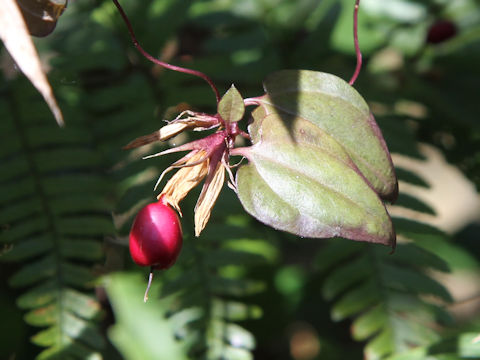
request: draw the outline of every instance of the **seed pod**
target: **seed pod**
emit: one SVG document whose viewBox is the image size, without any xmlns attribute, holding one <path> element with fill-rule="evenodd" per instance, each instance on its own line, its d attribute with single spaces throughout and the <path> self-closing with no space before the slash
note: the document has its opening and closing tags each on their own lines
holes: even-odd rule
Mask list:
<svg viewBox="0 0 480 360">
<path fill-rule="evenodd" d="M 180 221 L 177 214 L 167 203 L 162 196 L 158 202 L 149 204 L 140 210 L 135 219 L 130 232 L 130 236 L 129 247 L 131 256 L 135 263 L 141 266 L 150 266 L 154 269 L 166 269 L 172 266 L 175 262 L 180 252 L 182 245 L 182 231 Z"/>
<path fill-rule="evenodd" d="M 156 269 L 166 269 L 172 266 L 175 262 L 180 252 L 183 243 L 181 225 L 177 214 L 168 204 L 163 196 L 157 202 L 149 204 L 140 210 L 135 219 L 130 232 L 130 236 L 129 247 L 131 256 L 135 263 L 141 266 L 150 266 L 150 271 L 148 283 L 144 298 L 145 303 L 148 298 L 148 294 L 153 278 L 153 271 Z"/>
<path fill-rule="evenodd" d="M 430 26 L 427 35 L 427 43 L 436 44 L 441 43 L 451 38 L 456 35 L 457 31 L 457 27 L 453 22 L 445 20 L 439 20 Z"/>
</svg>

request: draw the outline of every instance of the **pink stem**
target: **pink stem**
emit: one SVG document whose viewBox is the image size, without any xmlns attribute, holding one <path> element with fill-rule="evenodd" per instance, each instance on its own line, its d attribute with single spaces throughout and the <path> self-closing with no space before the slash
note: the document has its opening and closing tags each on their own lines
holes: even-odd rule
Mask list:
<svg viewBox="0 0 480 360">
<path fill-rule="evenodd" d="M 357 61 L 356 68 L 354 73 L 350 81 L 349 82 L 350 85 L 353 85 L 359 75 L 361 69 L 362 63 L 362 53 L 361 55 L 358 39 L 358 12 L 359 8 L 360 0 L 356 0 L 355 2 L 354 17 L 354 42 Z"/>
<path fill-rule="evenodd" d="M 118 2 L 118 0 L 113 0 L 113 2 L 119 11 L 127 27 L 134 45 L 141 54 L 146 58 L 152 62 L 158 65 L 171 70 L 189 74 L 199 77 L 205 80 L 210 86 L 214 92 L 216 97 L 217 103 L 220 101 L 220 95 L 218 90 L 212 80 L 206 75 L 202 72 L 169 64 L 165 62 L 159 60 L 155 58 L 143 49 L 137 40 L 130 22 L 122 7 Z"/>
<path fill-rule="evenodd" d="M 239 134 L 246 139 L 251 140 L 251 138 L 249 134 L 242 130 L 241 131 L 240 129 Z"/>
<path fill-rule="evenodd" d="M 244 99 L 244 105 L 247 106 L 259 105 L 263 96 L 264 95 L 252 98 L 248 98 Z"/>
<path fill-rule="evenodd" d="M 242 147 L 240 148 L 234 148 L 229 151 L 229 155 L 234 156 L 242 156 L 248 159 L 249 159 L 250 153 L 250 148 L 248 147 Z"/>
</svg>

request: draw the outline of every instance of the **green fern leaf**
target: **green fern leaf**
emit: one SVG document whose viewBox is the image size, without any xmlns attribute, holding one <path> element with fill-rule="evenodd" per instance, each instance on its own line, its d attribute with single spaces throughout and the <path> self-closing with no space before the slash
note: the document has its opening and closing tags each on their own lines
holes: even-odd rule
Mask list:
<svg viewBox="0 0 480 360">
<path fill-rule="evenodd" d="M 426 301 L 424 297 L 429 296 L 448 303 L 452 301 L 450 293 L 427 273 L 426 270 L 449 271 L 447 263 L 424 246 L 422 242 L 425 238 L 434 239 L 439 245 L 445 242 L 445 235 L 434 227 L 407 219 L 393 218 L 397 234 L 416 242 L 400 243 L 394 254 L 388 254 L 385 249 L 366 244 L 361 244 L 337 240 L 333 241 L 321 251 L 317 259 L 318 270 L 326 276 L 322 289 L 323 296 L 330 301 L 334 301 L 331 311 L 331 317 L 335 321 L 353 318 L 351 330 L 354 340 L 367 341 L 364 351 L 366 359 L 371 360 L 383 359 L 393 354 L 401 354 L 409 352 L 412 348 L 422 348 L 436 342 L 441 337 L 430 325 L 447 317 L 445 311 L 439 306 Z M 409 208 L 432 213 L 433 211 L 417 199 L 400 195 L 399 204 Z M 404 177 L 422 185 L 422 180 L 412 173 Z"/>
<path fill-rule="evenodd" d="M 260 254 L 247 248 L 240 250 L 225 248 L 223 242 L 207 238 L 208 233 L 217 233 L 215 228 L 216 224 L 210 224 L 206 231 L 206 235 L 201 237 L 197 243 L 187 240 L 180 259 L 180 264 L 186 268 L 174 278 L 166 277 L 162 295 L 175 298 L 169 313 L 169 317 L 172 323 L 176 325 L 176 334 L 185 342 L 190 344 L 191 356 L 208 359 L 252 359 L 251 351 L 255 348 L 255 340 L 252 334 L 233 322 L 259 318 L 263 312 L 259 307 L 243 303 L 239 299 L 262 291 L 264 287 L 263 283 L 244 278 L 243 271 L 246 267 L 265 263 L 266 259 Z M 230 231 L 230 240 L 235 232 Z M 226 244 L 229 238 L 224 238 Z"/>
<path fill-rule="evenodd" d="M 40 99 L 32 94 L 29 85 L 23 81 L 6 83 L 8 96 L 0 102 L 0 108 L 10 110 L 2 121 L 6 130 L 1 137 L 15 139 L 9 142 L 15 145 L 3 152 L 4 164 L 0 170 L 1 186 L 8 192 L 3 192 L 0 201 L 1 242 L 8 244 L 10 249 L 0 260 L 19 264 L 19 269 L 9 280 L 10 286 L 25 289 L 17 304 L 27 312 L 24 319 L 30 325 L 42 329 L 31 338 L 34 344 L 46 348 L 37 359 L 64 359 L 73 358 L 100 359 L 104 341 L 96 325 L 101 311 L 100 305 L 92 295 L 92 286 L 96 277 L 90 267 L 93 261 L 98 261 L 103 255 L 100 241 L 104 235 L 113 232 L 113 226 L 108 212 L 109 204 L 103 199 L 99 200 L 99 189 L 103 189 L 105 180 L 100 176 L 91 174 L 96 172 L 102 159 L 92 148 L 91 139 L 83 127 L 70 124 L 67 131 L 53 126 Z"/>
<path fill-rule="evenodd" d="M 367 245 L 362 249 L 358 247 L 351 260 L 336 269 L 328 276 L 323 288 L 324 295 L 329 299 L 336 299 L 332 311 L 332 318 L 337 321 L 351 317 L 355 317 L 352 327 L 352 335 L 357 340 L 370 340 L 365 349 L 366 359 L 381 359 L 392 353 L 400 353 L 408 349 L 412 346 L 419 346 L 430 343 L 438 338 L 435 332 L 428 325 L 435 321 L 438 309 L 434 306 L 426 303 L 421 299 L 421 295 L 431 294 L 446 300 L 451 300 L 450 294 L 438 283 L 419 272 L 425 265 L 416 262 L 422 258 L 411 257 L 409 263 L 403 262 L 395 263 L 395 255 L 388 255 L 384 250 Z M 424 253 L 413 244 L 399 244 L 395 254 L 412 253 Z M 350 242 L 342 242 L 342 246 L 349 246 Z M 348 279 L 348 273 L 353 277 Z M 400 255 L 405 259 L 407 255 Z M 318 260 L 322 261 L 323 255 Z M 434 261 L 439 262 L 439 258 Z"/>
</svg>

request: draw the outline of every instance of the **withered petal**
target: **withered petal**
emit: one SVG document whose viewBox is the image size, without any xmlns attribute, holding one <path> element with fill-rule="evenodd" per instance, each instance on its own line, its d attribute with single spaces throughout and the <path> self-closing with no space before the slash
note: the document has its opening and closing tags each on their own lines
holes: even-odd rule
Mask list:
<svg viewBox="0 0 480 360">
<path fill-rule="evenodd" d="M 123 147 L 122 149 L 126 150 L 136 148 L 145 145 L 149 144 L 156 141 L 160 141 L 160 136 L 159 131 L 158 131 L 153 132 L 153 133 L 139 137 L 133 140 Z"/>
<path fill-rule="evenodd" d="M 195 208 L 195 215 L 194 219 L 195 227 L 195 236 L 199 236 L 201 232 L 205 227 L 210 217 L 212 209 L 216 201 L 223 186 L 225 178 L 225 168 L 222 162 L 217 162 L 216 168 L 213 174 L 205 182 Z"/>
<path fill-rule="evenodd" d="M 164 196 L 167 201 L 171 205 L 181 214 L 181 210 L 178 203 L 185 198 L 189 191 L 199 184 L 208 173 L 208 158 L 206 156 L 204 151 L 199 151 L 194 153 L 182 167 L 182 168 L 175 173 L 169 180 L 158 197 Z M 169 171 L 174 168 L 171 166 L 163 172 L 159 180 L 160 181 L 167 170 Z"/>
<path fill-rule="evenodd" d="M 193 167 L 207 161 L 208 159 L 208 153 L 206 156 L 204 151 L 198 151 L 194 150 L 174 163 L 163 171 L 156 183 L 154 188 L 154 192 L 155 191 L 165 175 L 169 172 L 174 169 L 182 168 Z M 201 152 L 201 156 L 194 156 Z"/>
<path fill-rule="evenodd" d="M 192 127 L 190 124 L 181 122 L 172 122 L 162 127 L 159 131 L 160 140 L 163 141 L 167 140 L 179 134 L 185 130 Z"/>
</svg>

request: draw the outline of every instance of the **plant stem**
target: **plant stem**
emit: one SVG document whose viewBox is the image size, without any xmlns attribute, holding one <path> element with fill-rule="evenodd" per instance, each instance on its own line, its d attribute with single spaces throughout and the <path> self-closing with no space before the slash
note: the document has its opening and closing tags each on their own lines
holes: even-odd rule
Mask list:
<svg viewBox="0 0 480 360">
<path fill-rule="evenodd" d="M 264 96 L 265 95 L 262 95 L 257 97 L 244 99 L 244 105 L 247 106 L 255 106 L 259 105 L 261 100 Z"/>
<path fill-rule="evenodd" d="M 149 275 L 149 278 L 146 290 L 144 296 L 144 302 L 146 303 L 148 299 L 148 293 L 150 289 L 153 279 L 153 271 L 154 271 L 153 267 L 151 267 Z"/>
<path fill-rule="evenodd" d="M 354 73 L 350 81 L 349 82 L 350 86 L 354 84 L 360 72 L 362 64 L 362 53 L 361 55 L 358 39 L 358 13 L 360 2 L 360 0 L 356 0 L 355 2 L 354 15 L 354 42 L 357 61 L 356 68 Z"/>
<path fill-rule="evenodd" d="M 134 45 L 141 54 L 146 58 L 152 62 L 167 69 L 193 75 L 201 78 L 207 82 L 210 86 L 215 94 L 217 102 L 217 104 L 220 100 L 220 96 L 219 92 L 217 88 L 211 79 L 205 74 L 199 71 L 194 70 L 173 65 L 162 61 L 155 58 L 143 49 L 136 38 L 131 24 L 126 14 L 121 6 L 117 0 L 113 0 L 113 2 L 117 8 L 125 23 L 127 27 Z"/>
</svg>

